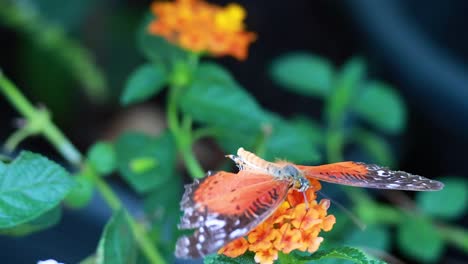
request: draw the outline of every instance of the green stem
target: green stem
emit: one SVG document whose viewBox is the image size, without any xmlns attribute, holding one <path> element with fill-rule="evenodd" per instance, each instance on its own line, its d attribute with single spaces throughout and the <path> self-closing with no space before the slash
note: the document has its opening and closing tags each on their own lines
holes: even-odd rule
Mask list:
<svg viewBox="0 0 468 264">
<path fill-rule="evenodd" d="M 82 155 L 57 127 L 50 121 L 44 126 L 42 133 L 49 141 L 70 163 L 75 164 L 79 164 L 82 160 Z"/>
<path fill-rule="evenodd" d="M 166 262 L 159 252 L 155 248 L 155 247 L 149 238 L 144 228 L 141 224 L 137 223 L 133 217 L 129 216 L 128 219 L 132 232 L 139 246 L 143 253 L 149 261 L 153 264 L 165 264 Z"/>
<path fill-rule="evenodd" d="M 23 128 L 18 130 L 11 135 L 10 136 L 6 141 L 4 145 L 5 146 L 5 150 L 9 152 L 13 152 L 19 144 L 22 141 L 33 134 L 32 131 Z"/>
<path fill-rule="evenodd" d="M 143 253 L 150 262 L 154 264 L 162 264 L 166 263 L 160 254 L 155 248 L 144 229 L 141 225 L 137 223 L 135 219 L 129 215 L 126 215 L 129 217 L 127 218 L 134 237 Z M 119 210 L 123 206 L 120 200 L 113 190 L 110 187 L 90 166 L 86 166 L 83 170 L 86 170 L 89 176 L 91 176 L 95 183 L 97 188 L 105 201 L 111 208 L 114 212 Z"/>
<path fill-rule="evenodd" d="M 443 225 L 439 225 L 441 226 L 437 226 L 441 234 L 444 238 L 444 239 L 457 246 L 466 252 L 468 252 L 468 232 L 462 228 L 458 227 L 449 226 Z"/>
<path fill-rule="evenodd" d="M 74 164 L 81 164 L 82 160 L 82 155 L 55 125 L 48 117 L 44 118 L 44 112 L 40 109 L 36 109 L 20 92 L 14 84 L 10 81 L 0 72 L 0 90 L 17 110 L 26 118 L 29 123 L 33 123 L 39 119 L 42 120 L 33 132 L 40 133 L 46 137 L 50 143 L 54 145 L 67 160 Z M 152 243 L 147 234 L 144 230 L 133 218 L 129 216 L 129 221 L 133 234 L 143 253 L 152 264 L 162 264 L 166 263 Z M 115 193 L 109 186 L 93 169 L 86 165 L 81 168 L 90 174 L 93 179 L 99 191 L 106 202 L 113 211 L 119 210 L 122 206 L 121 201 Z M 25 136 L 19 135 L 15 137 Z"/>
<path fill-rule="evenodd" d="M 218 135 L 219 132 L 217 128 L 213 127 L 205 127 L 194 130 L 192 133 L 192 141 L 195 142 L 201 139 L 202 138 L 207 137 L 214 136 Z"/>
<path fill-rule="evenodd" d="M 91 166 L 86 164 L 82 169 L 86 175 L 89 175 L 92 179 L 96 185 L 97 188 L 99 192 L 103 198 L 112 210 L 115 211 L 119 210 L 122 206 L 122 204 L 120 200 L 113 190 L 110 187 L 97 173 Z"/>
<path fill-rule="evenodd" d="M 197 178 L 202 178 L 205 174 L 202 168 L 196 159 L 193 153 L 192 148 L 192 141 L 191 129 L 186 130 L 180 125 L 178 116 L 177 105 L 178 96 L 182 87 L 176 86 L 172 86 L 169 90 L 169 94 L 167 110 L 169 128 L 174 136 L 177 146 L 182 156 L 186 166 L 188 170 L 192 177 Z"/>
<path fill-rule="evenodd" d="M 36 120 L 42 120 L 38 132 L 43 134 L 64 157 L 71 163 L 77 165 L 81 162 L 81 154 L 52 122 L 49 118 L 44 118 L 44 110 L 38 109 L 31 104 L 23 95 L 15 85 L 0 72 L 0 90 L 19 113 L 25 117 L 28 123 L 35 123 Z"/>
<path fill-rule="evenodd" d="M 26 98 L 23 96 L 12 82 L 4 76 L 0 70 L 0 90 L 4 93 L 5 97 L 9 100 L 22 115 L 28 119 L 34 118 L 36 112 L 36 108 L 28 102 Z"/>
</svg>

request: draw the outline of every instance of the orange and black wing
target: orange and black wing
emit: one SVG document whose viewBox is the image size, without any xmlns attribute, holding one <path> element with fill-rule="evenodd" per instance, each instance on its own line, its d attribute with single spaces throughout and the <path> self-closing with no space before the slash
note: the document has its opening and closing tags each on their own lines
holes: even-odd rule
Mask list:
<svg viewBox="0 0 468 264">
<path fill-rule="evenodd" d="M 175 256 L 182 258 L 197 258 L 217 252 L 220 248 L 229 242 L 244 235 L 271 215 L 286 197 L 289 187 L 288 182 L 275 180 L 271 175 L 244 171 L 235 174 L 222 171 L 186 186 L 184 195 L 181 202 L 181 208 L 184 212 L 179 227 L 181 229 L 195 229 L 193 235 L 180 237 L 176 244 Z"/>
<path fill-rule="evenodd" d="M 369 188 L 421 191 L 433 191 L 443 189 L 443 183 L 420 176 L 401 171 L 395 171 L 373 164 L 367 164 L 359 162 L 352 162 L 348 161 L 317 166 L 307 166 L 297 165 L 296 167 L 303 172 L 305 177 L 332 183 Z"/>
</svg>

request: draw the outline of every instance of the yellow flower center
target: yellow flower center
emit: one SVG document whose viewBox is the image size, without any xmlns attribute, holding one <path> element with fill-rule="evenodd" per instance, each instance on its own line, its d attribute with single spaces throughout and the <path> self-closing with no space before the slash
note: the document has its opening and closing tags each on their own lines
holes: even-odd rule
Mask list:
<svg viewBox="0 0 468 264">
<path fill-rule="evenodd" d="M 245 10 L 241 6 L 237 4 L 231 3 L 225 8 L 216 14 L 215 19 L 215 23 L 219 30 L 229 32 L 238 32 L 243 30 L 244 26 L 243 21 L 246 15 Z"/>
</svg>

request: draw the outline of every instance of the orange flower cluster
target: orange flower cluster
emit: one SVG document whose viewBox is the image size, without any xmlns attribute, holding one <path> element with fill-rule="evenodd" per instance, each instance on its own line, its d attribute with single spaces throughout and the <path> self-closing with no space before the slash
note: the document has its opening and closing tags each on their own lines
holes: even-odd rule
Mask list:
<svg viewBox="0 0 468 264">
<path fill-rule="evenodd" d="M 156 2 L 152 4 L 152 11 L 157 18 L 149 24 L 149 32 L 153 34 L 162 36 L 170 42 L 196 53 L 207 52 L 215 56 L 223 56 L 230 55 L 240 60 L 244 60 L 247 57 L 248 47 L 256 38 L 255 34 L 244 30 L 245 26 L 243 22 L 246 15 L 245 9 L 237 4 L 230 4 L 225 7 L 216 6 L 200 0 L 176 0 L 173 2 Z"/>
<path fill-rule="evenodd" d="M 272 216 L 248 233 L 246 237 L 242 237 L 233 241 L 222 248 L 217 252 L 233 258 L 242 255 L 248 250 L 255 253 L 255 262 L 263 264 L 272 264 L 278 257 L 278 252 L 281 251 L 287 255 L 294 250 L 307 251 L 311 253 L 315 252 L 319 247 L 324 238 L 318 236 L 321 230 L 327 231 L 331 230 L 336 220 L 333 215 L 327 215 L 327 210 L 330 205 L 330 201 L 326 199 L 322 199 L 318 204 L 316 200 L 316 191 L 320 190 L 321 186 L 319 182 L 315 180 L 311 180 L 311 187 L 305 192 L 307 201 L 307 205 L 303 193 L 290 189 L 287 198 Z"/>
</svg>

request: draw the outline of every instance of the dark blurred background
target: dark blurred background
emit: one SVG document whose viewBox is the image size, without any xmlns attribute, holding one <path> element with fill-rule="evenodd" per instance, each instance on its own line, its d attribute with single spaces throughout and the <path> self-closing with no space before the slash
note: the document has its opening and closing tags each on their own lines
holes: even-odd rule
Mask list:
<svg viewBox="0 0 468 264">
<path fill-rule="evenodd" d="M 286 116 L 302 113 L 317 119 L 321 118 L 322 102 L 287 92 L 276 87 L 267 74 L 269 64 L 273 58 L 290 51 L 307 51 L 330 59 L 337 67 L 353 56 L 359 55 L 366 60 L 371 78 L 380 79 L 394 86 L 401 94 L 408 108 L 409 117 L 406 132 L 397 139 L 399 168 L 432 178 L 450 175 L 466 177 L 468 171 L 466 150 L 468 146 L 468 35 L 466 31 L 468 24 L 468 2 L 461 0 L 444 1 L 420 0 L 407 1 L 401 0 L 345 0 L 247 1 L 238 1 L 248 10 L 247 24 L 249 29 L 258 33 L 258 39 L 251 48 L 249 58 L 243 63 L 227 57 L 220 60 L 263 106 Z M 85 151 L 96 139 L 112 137 L 120 122 L 128 113 L 118 104 L 118 97 L 130 72 L 144 61 L 136 46 L 136 30 L 152 1 L 99 0 L 65 1 L 50 0 L 34 1 L 20 0 L 22 4 L 31 7 L 50 23 L 61 27 L 65 34 L 87 48 L 104 74 L 110 96 L 107 100 L 92 99 L 82 83 L 64 68 L 62 61 L 54 56 L 55 51 L 45 49 L 33 41 L 31 35 L 0 22 L 0 66 L 6 75 L 12 79 L 33 102 L 42 102 L 52 111 L 55 120 L 81 151 Z M 97 197 L 95 204 L 84 210 L 77 212 L 66 212 L 60 225 L 30 237 L 18 239 L 0 239 L 0 258 L 10 263 L 31 263 L 39 258 L 52 257 L 73 263 L 82 259 L 95 250 L 102 227 L 110 213 Z M 0 97 L 0 117 L 3 122 L 0 137 L 3 141 L 14 129 L 14 119 L 18 116 L 4 98 Z M 56 152 L 41 138 L 27 140 L 22 146 L 60 160 Z M 158 109 L 164 105 L 164 95 L 155 98 L 151 103 Z M 446 253 L 462 259 L 464 255 L 450 248 Z M 226 4 L 231 1 L 210 1 L 215 3 Z M 137 203 L 133 198 L 129 198 L 130 203 Z"/>
</svg>

